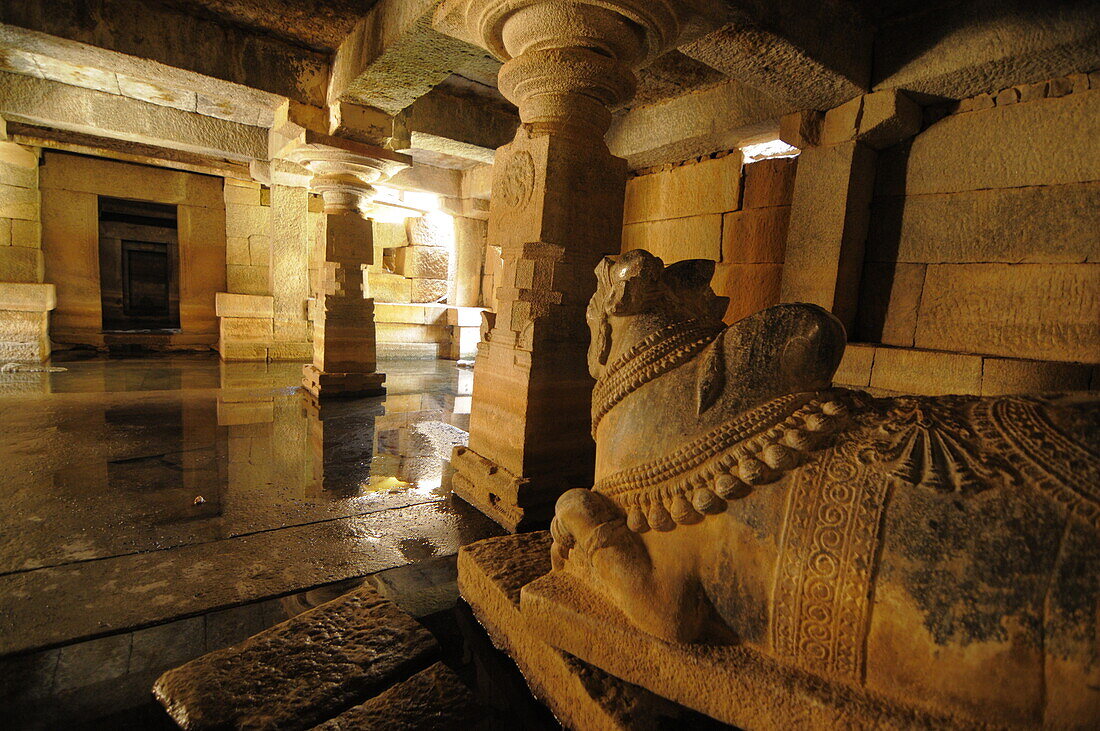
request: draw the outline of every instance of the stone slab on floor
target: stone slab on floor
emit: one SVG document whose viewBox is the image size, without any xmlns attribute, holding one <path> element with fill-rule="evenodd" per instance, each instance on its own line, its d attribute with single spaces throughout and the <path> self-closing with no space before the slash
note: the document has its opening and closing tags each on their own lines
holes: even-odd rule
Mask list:
<svg viewBox="0 0 1100 731">
<path fill-rule="evenodd" d="M 476 726 L 481 717 L 475 698 L 454 672 L 441 663 L 436 663 L 406 680 L 398 683 L 373 698 L 315 727 L 315 731 L 359 731 L 363 729 L 372 729 L 432 731 Z"/>
<path fill-rule="evenodd" d="M 619 680 L 549 645 L 530 632 L 520 612 L 520 588 L 550 571 L 550 534 L 542 531 L 487 539 L 464 547 L 459 554 L 459 585 L 462 596 L 498 647 L 505 651 L 518 665 L 533 693 L 547 704 L 564 726 L 575 729 L 644 729 L 675 728 L 680 723 L 687 723 L 693 714 L 637 686 Z"/>
<path fill-rule="evenodd" d="M 618 609 L 564 572 L 552 572 L 524 586 L 520 598 L 522 621 L 532 636 L 577 657 L 624 682 L 635 683 L 658 695 L 740 728 L 951 728 L 975 726 L 973 720 L 943 717 L 900 706 L 875 694 L 826 681 L 776 662 L 745 646 L 670 643 L 635 628 Z"/>
<path fill-rule="evenodd" d="M 350 518 L 325 521 L 202 544 L 126 555 L 0 576 L 0 656 L 39 649 L 156 624 L 217 609 L 299 591 L 403 565 L 422 558 L 424 550 L 438 556 L 456 553 L 460 546 L 500 532 L 491 521 L 457 500 L 413 505 Z"/>
<path fill-rule="evenodd" d="M 260 633 L 235 646 L 210 653 L 163 674 L 154 684 L 153 693 L 183 729 L 267 728 L 306 729 L 342 713 L 353 704 L 374 695 L 429 664 L 439 651 L 437 641 L 425 628 L 370 587 L 362 587 Z"/>
</svg>

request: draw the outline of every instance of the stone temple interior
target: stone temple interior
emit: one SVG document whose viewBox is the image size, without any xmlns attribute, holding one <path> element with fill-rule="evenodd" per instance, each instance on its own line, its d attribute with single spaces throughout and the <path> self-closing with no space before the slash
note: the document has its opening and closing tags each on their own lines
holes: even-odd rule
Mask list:
<svg viewBox="0 0 1100 731">
<path fill-rule="evenodd" d="M 0 726 L 16 729 L 241 729 L 1100 728 L 1100 1 L 1084 0 L 1 0 L 0 14 Z"/>
</svg>

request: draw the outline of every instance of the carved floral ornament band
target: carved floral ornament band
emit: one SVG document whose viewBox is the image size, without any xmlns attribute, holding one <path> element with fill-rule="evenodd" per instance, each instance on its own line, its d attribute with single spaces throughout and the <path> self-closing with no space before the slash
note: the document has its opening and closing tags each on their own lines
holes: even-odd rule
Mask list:
<svg viewBox="0 0 1100 731">
<path fill-rule="evenodd" d="M 743 497 L 752 486 L 773 482 L 810 457 L 810 452 L 843 449 L 844 460 L 825 452 L 834 467 L 845 460 L 865 472 L 876 490 L 891 483 L 955 494 L 1032 484 L 1086 523 L 1100 528 L 1100 455 L 1065 435 L 1048 416 L 1042 399 L 1014 397 L 985 400 L 974 397 L 945 397 L 935 404 L 914 398 L 878 400 L 846 390 L 783 395 L 715 428 L 660 459 L 627 469 L 599 480 L 593 488 L 611 499 L 627 513 L 627 525 L 632 531 L 671 530 L 679 524 L 692 524 L 725 509 L 725 501 Z M 835 484 L 845 481 L 838 467 L 830 473 Z M 1074 465 L 1072 473 L 1061 465 Z"/>
</svg>

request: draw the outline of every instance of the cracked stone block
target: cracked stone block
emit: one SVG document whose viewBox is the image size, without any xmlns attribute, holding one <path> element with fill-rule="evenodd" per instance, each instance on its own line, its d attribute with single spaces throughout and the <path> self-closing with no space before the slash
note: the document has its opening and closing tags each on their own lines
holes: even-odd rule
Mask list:
<svg viewBox="0 0 1100 731">
<path fill-rule="evenodd" d="M 305 729 L 332 718 L 428 664 L 438 652 L 438 644 L 427 630 L 371 588 L 365 586 L 259 633 L 239 644 L 203 656 L 161 675 L 152 692 L 183 729 L 266 728 Z"/>
</svg>

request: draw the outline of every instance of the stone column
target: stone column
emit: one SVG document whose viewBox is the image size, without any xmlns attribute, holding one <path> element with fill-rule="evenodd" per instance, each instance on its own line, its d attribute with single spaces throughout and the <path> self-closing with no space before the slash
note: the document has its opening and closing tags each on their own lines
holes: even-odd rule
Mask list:
<svg viewBox="0 0 1100 731">
<path fill-rule="evenodd" d="M 408 157 L 382 148 L 312 133 L 307 133 L 284 150 L 283 157 L 305 167 L 314 174 L 309 187 L 322 195 L 325 205 L 324 269 L 314 322 L 313 363 L 303 367 L 303 385 L 315 397 L 381 395 L 384 391 L 384 375 L 377 372 L 374 315 L 374 300 L 364 296 L 363 268 L 373 262 L 372 221 L 365 216 L 376 193 L 373 185 L 412 163 Z"/>
<path fill-rule="evenodd" d="M 470 446 L 454 450 L 454 492 L 512 531 L 548 521 L 559 493 L 592 484 L 594 444 L 590 436 L 590 397 L 593 384 L 586 367 L 588 339 L 584 310 L 596 284 L 593 270 L 602 256 L 619 252 L 626 173 L 626 162 L 610 154 L 603 137 L 611 121 L 611 110 L 631 98 L 636 87 L 632 69 L 668 46 L 679 30 L 675 11 L 663 0 L 612 0 L 596 2 L 551 2 L 547 0 L 447 0 L 435 15 L 436 28 L 486 48 L 505 63 L 499 73 L 499 90 L 518 107 L 522 123 L 513 141 L 497 151 L 494 167 L 487 242 L 502 249 L 504 268 L 496 281 L 499 309 L 494 326 L 479 348 L 475 369 Z"/>
<path fill-rule="evenodd" d="M 455 239 L 455 263 L 452 281 L 453 292 L 449 293 L 449 304 L 461 307 L 477 307 L 480 301 L 480 290 L 486 244 L 487 224 L 484 220 L 456 215 L 454 219 Z"/>
<path fill-rule="evenodd" d="M 268 360 L 307 360 L 312 349 L 306 305 L 310 295 L 308 276 L 310 241 L 308 221 L 308 189 L 274 184 L 270 188 L 271 202 L 269 279 L 273 308 L 273 323 L 272 338 L 268 350 Z"/>
</svg>

